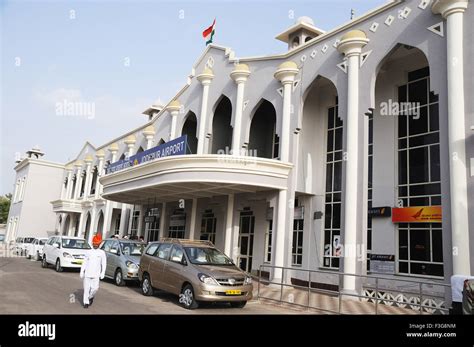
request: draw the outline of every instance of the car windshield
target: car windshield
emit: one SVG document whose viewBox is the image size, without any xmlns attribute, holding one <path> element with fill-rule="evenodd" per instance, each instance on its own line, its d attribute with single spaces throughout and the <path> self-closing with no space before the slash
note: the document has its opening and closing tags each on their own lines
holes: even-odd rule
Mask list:
<svg viewBox="0 0 474 347">
<path fill-rule="evenodd" d="M 217 249 L 208 247 L 185 247 L 185 251 L 191 263 L 201 265 L 233 265 L 233 261 Z"/>
<path fill-rule="evenodd" d="M 121 249 L 123 254 L 131 256 L 141 256 L 144 250 L 145 246 L 145 245 L 140 243 L 126 242 L 121 242 Z"/>
<path fill-rule="evenodd" d="M 47 240 L 45 239 L 41 239 L 43 240 L 39 240 L 39 244 L 42 245 L 44 245 L 45 244 Z"/>
<path fill-rule="evenodd" d="M 89 249 L 91 248 L 88 243 L 84 240 L 80 239 L 76 239 L 64 238 L 62 240 L 62 246 L 63 248 L 78 249 Z"/>
<path fill-rule="evenodd" d="M 34 240 L 34 238 L 32 238 L 28 237 L 30 238 L 25 238 L 23 242 L 24 243 L 32 243 Z"/>
</svg>

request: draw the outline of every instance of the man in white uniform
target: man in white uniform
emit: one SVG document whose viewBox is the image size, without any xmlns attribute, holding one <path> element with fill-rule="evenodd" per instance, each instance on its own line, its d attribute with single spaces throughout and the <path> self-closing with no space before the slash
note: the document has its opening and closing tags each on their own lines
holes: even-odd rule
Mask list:
<svg viewBox="0 0 474 347">
<path fill-rule="evenodd" d="M 84 291 L 83 300 L 83 304 L 86 309 L 93 303 L 93 299 L 99 288 L 100 279 L 103 279 L 105 275 L 106 265 L 106 256 L 104 251 L 99 248 L 102 239 L 100 234 L 94 236 L 92 241 L 93 247 L 86 256 L 80 272 L 80 277 L 83 278 Z"/>
</svg>

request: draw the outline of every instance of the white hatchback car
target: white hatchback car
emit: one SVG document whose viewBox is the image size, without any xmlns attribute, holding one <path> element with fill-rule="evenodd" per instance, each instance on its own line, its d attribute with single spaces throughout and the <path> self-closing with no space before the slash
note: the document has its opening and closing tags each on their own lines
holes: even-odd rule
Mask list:
<svg viewBox="0 0 474 347">
<path fill-rule="evenodd" d="M 32 258 L 37 261 L 42 259 L 43 255 L 43 248 L 48 238 L 35 238 L 33 242 L 31 244 L 27 244 L 26 249 L 26 255 L 27 259 L 31 259 Z"/>
<path fill-rule="evenodd" d="M 63 268 L 80 268 L 87 254 L 91 248 L 87 241 L 85 239 L 77 237 L 59 236 L 53 236 L 48 239 L 43 249 L 44 254 L 42 260 L 42 267 L 45 268 L 50 264 L 55 266 L 55 270 L 59 272 L 63 271 Z"/>
</svg>

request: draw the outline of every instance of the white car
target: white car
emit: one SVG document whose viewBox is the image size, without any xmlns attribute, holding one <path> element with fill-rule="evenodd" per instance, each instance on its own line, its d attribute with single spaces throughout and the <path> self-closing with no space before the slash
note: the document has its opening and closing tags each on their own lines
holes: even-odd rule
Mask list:
<svg viewBox="0 0 474 347">
<path fill-rule="evenodd" d="M 38 260 L 42 259 L 43 255 L 43 248 L 48 238 L 35 238 L 33 242 L 32 243 L 27 245 L 26 250 L 26 255 L 27 259 L 29 259 L 33 258 L 34 260 Z"/>
<path fill-rule="evenodd" d="M 57 272 L 61 272 L 65 268 L 80 268 L 87 254 L 91 248 L 87 241 L 85 239 L 77 237 L 57 236 L 53 236 L 48 239 L 43 249 L 42 267 L 46 268 L 49 264 L 54 265 Z"/>
<path fill-rule="evenodd" d="M 28 245 L 32 243 L 34 241 L 34 237 L 18 237 L 13 247 L 12 251 L 18 255 L 22 255 L 20 256 L 26 255 L 26 250 Z"/>
</svg>

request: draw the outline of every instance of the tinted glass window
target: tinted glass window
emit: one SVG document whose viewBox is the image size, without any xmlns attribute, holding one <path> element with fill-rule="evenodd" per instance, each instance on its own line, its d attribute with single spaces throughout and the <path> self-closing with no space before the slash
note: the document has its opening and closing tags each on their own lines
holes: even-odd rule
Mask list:
<svg viewBox="0 0 474 347">
<path fill-rule="evenodd" d="M 170 244 L 161 244 L 159 248 L 157 254 L 158 258 L 163 259 L 168 259 L 172 245 Z"/>
<path fill-rule="evenodd" d="M 183 259 L 184 253 L 181 247 L 175 246 L 174 246 L 171 252 L 170 259 L 170 260 L 174 262 L 181 263 Z"/>
<path fill-rule="evenodd" d="M 146 253 L 148 255 L 154 255 L 159 246 L 159 244 L 157 243 L 153 243 L 155 244 L 152 244 L 147 248 Z"/>
</svg>

